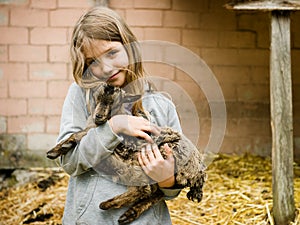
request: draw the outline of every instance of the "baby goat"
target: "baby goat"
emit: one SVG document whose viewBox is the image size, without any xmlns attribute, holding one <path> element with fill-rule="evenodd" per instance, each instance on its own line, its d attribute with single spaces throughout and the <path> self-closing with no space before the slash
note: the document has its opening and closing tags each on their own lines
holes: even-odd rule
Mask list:
<svg viewBox="0 0 300 225">
<path fill-rule="evenodd" d="M 119 224 L 125 224 L 131 222 L 137 218 L 145 211 L 164 197 L 163 193 L 159 188 L 157 183 L 153 183 L 149 177 L 145 175 L 138 162 L 137 155 L 141 150 L 142 146 L 146 144 L 145 140 L 135 138 L 126 136 L 123 142 L 118 145 L 111 156 L 101 162 L 99 166 L 96 170 L 104 172 L 110 175 L 115 182 L 122 182 L 126 184 L 130 184 L 127 192 L 101 203 L 99 207 L 104 210 L 126 206 L 131 206 L 118 220 Z M 196 200 L 200 202 L 202 198 L 202 188 L 206 179 L 205 168 L 201 153 L 184 135 L 169 128 L 161 128 L 160 134 L 152 136 L 153 142 L 157 144 L 162 156 L 166 159 L 166 153 L 163 146 L 166 142 L 172 150 L 176 163 L 175 168 L 175 179 L 176 187 L 181 188 L 189 187 L 190 189 L 186 196 L 190 200 Z M 56 145 L 54 148 L 47 152 L 47 158 L 54 159 L 61 155 L 66 154 L 69 150 L 74 149 L 77 144 L 90 128 L 98 126 L 108 120 L 113 115 L 124 113 L 124 103 L 131 102 L 136 100 L 142 96 L 133 96 L 125 93 L 122 89 L 103 83 L 98 88 L 94 95 L 96 102 L 96 108 L 91 120 L 95 123 L 90 123 L 85 130 L 73 134 L 67 139 Z"/>
</svg>

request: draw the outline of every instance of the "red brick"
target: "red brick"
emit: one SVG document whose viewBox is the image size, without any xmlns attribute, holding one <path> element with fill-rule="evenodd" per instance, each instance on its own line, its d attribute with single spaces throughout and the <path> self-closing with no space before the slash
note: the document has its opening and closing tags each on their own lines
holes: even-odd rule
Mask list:
<svg viewBox="0 0 300 225">
<path fill-rule="evenodd" d="M 161 63 L 149 62 L 145 62 L 144 65 L 146 70 L 150 77 L 151 76 L 155 76 L 166 78 L 164 79 L 174 80 L 175 74 L 175 72 L 174 67 Z"/>
<path fill-rule="evenodd" d="M 182 86 L 186 92 L 190 95 L 194 102 L 201 102 L 201 107 L 198 108 L 199 113 L 202 110 L 204 106 L 204 102 L 206 101 L 206 97 L 204 93 L 203 92 L 202 88 L 190 75 L 179 69 L 176 69 L 175 72 L 176 79 L 175 80 L 178 84 Z"/>
<path fill-rule="evenodd" d="M 67 30 L 67 43 L 71 43 L 72 37 L 72 33 L 74 29 L 74 27 L 68 27 Z"/>
<path fill-rule="evenodd" d="M 94 6 L 94 5 L 93 1 L 85 0 L 58 0 L 58 8 L 89 8 L 93 6 Z"/>
<path fill-rule="evenodd" d="M 191 81 L 176 81 L 176 82 L 180 87 L 181 90 L 185 92 L 185 95 L 189 96 L 193 101 L 194 102 L 199 102 L 202 98 L 202 100 L 204 99 L 204 95 L 201 89 L 198 84 L 194 81 L 193 80 Z"/>
<path fill-rule="evenodd" d="M 162 26 L 162 11 L 156 10 L 126 10 L 126 20 L 129 25 L 134 26 Z"/>
<path fill-rule="evenodd" d="M 180 0 L 172 0 L 172 9 L 186 11 L 207 11 L 209 6 L 208 3 L 208 1 L 190 0 L 186 1 Z"/>
<path fill-rule="evenodd" d="M 64 99 L 53 99 L 43 98 L 39 98 L 37 99 L 29 99 L 28 102 L 28 113 L 34 115 L 46 115 L 48 116 L 53 115 L 60 116 L 61 114 Z"/>
<path fill-rule="evenodd" d="M 270 96 L 269 86 L 267 85 L 252 85 L 248 84 L 250 85 L 241 85 L 237 86 L 237 92 L 238 100 L 241 101 L 247 102 L 251 101 L 260 102 L 269 102 Z"/>
<path fill-rule="evenodd" d="M 172 42 L 176 43 L 180 43 L 181 36 L 180 31 L 179 29 L 173 28 L 145 28 L 144 32 L 145 34 L 145 39 L 148 40 L 159 40 Z"/>
<path fill-rule="evenodd" d="M 239 57 L 238 50 L 236 49 L 228 49 L 208 48 L 204 48 L 202 49 L 201 50 L 201 55 L 203 60 L 209 65 L 223 65 L 230 66 L 228 65 L 234 66 L 238 65 Z"/>
<path fill-rule="evenodd" d="M 7 81 L 0 78 L 0 98 L 7 98 L 8 96 L 8 83 Z"/>
<path fill-rule="evenodd" d="M 47 61 L 47 47 L 45 46 L 40 46 L 20 45 L 11 45 L 13 46 L 9 46 L 9 59 L 10 61 L 23 62 L 43 62 Z"/>
<path fill-rule="evenodd" d="M 211 47 L 217 47 L 218 45 L 218 32 L 212 31 L 191 30 L 183 30 L 182 41 L 183 44 L 189 46 Z"/>
<path fill-rule="evenodd" d="M 195 28 L 199 26 L 199 15 L 198 13 L 190 12 L 172 11 L 165 11 L 164 14 L 163 21 L 163 25 L 167 27 L 176 27 L 191 28 Z"/>
<path fill-rule="evenodd" d="M 237 65 L 242 65 L 247 66 L 245 65 L 252 66 L 268 66 L 269 64 L 270 53 L 269 49 L 239 49 L 238 52 L 238 61 Z"/>
<path fill-rule="evenodd" d="M 0 3 L 4 2 L 2 3 L 4 4 L 11 5 L 15 7 L 21 6 L 25 6 L 28 5 L 30 0 L 5 0 Z"/>
<path fill-rule="evenodd" d="M 25 28 L 6 27 L 0 27 L 0 34 L 1 32 L 0 40 L 0 44 L 24 44 L 28 43 L 28 30 Z"/>
<path fill-rule="evenodd" d="M 70 59 L 69 46 L 67 45 L 63 46 L 50 46 L 49 49 L 49 56 L 50 62 L 70 62 Z"/>
<path fill-rule="evenodd" d="M 60 116 L 50 116 L 46 118 L 46 132 L 49 133 L 53 133 L 58 135 L 60 128 Z"/>
<path fill-rule="evenodd" d="M 269 85 L 270 81 L 270 77 L 269 66 L 267 65 L 265 66 L 259 66 L 251 67 L 251 77 L 253 84 L 262 84 Z"/>
<path fill-rule="evenodd" d="M 211 0 L 207 1 L 209 5 L 209 8 L 208 9 L 212 10 L 210 11 L 214 11 L 218 12 L 220 11 L 224 12 L 224 10 L 228 10 L 223 6 L 228 2 L 225 0 Z"/>
<path fill-rule="evenodd" d="M 145 39 L 144 32 L 144 28 L 136 27 L 132 27 L 131 30 L 135 36 L 136 36 L 138 40 L 142 40 Z"/>
<path fill-rule="evenodd" d="M 296 49 L 298 48 L 299 50 L 300 46 L 300 37 L 299 33 L 300 33 L 298 28 L 297 25 L 299 25 L 299 22 L 296 21 L 300 21 L 300 14 L 298 11 L 298 18 L 296 18 L 296 14 L 292 14 L 291 29 L 291 35 L 292 47 Z"/>
<path fill-rule="evenodd" d="M 219 83 L 220 87 L 221 90 L 224 97 L 226 101 L 237 101 L 238 97 L 237 91 L 237 87 L 235 85 L 227 83 Z"/>
<path fill-rule="evenodd" d="M 126 13 L 125 9 L 117 9 L 113 10 L 122 18 L 125 19 L 126 17 Z"/>
<path fill-rule="evenodd" d="M 75 81 L 74 80 L 72 72 L 73 70 L 72 71 L 72 67 L 71 63 L 68 63 L 67 66 L 68 69 L 67 80 L 71 81 Z"/>
<path fill-rule="evenodd" d="M 40 81 L 14 81 L 16 82 L 11 82 L 9 85 L 9 94 L 11 97 L 20 98 L 24 97 L 22 98 L 40 97 L 40 98 L 48 96 L 47 95 L 47 87 L 46 82 Z"/>
<path fill-rule="evenodd" d="M 300 102 L 300 85 L 296 84 L 297 85 L 293 85 L 292 91 L 293 101 L 296 102 Z"/>
<path fill-rule="evenodd" d="M 9 12 L 8 8 L 1 8 L 0 11 L 0 26 L 6 26 L 8 25 L 9 17 Z"/>
<path fill-rule="evenodd" d="M 7 127 L 8 133 L 29 133 L 44 132 L 45 130 L 45 118 L 43 117 L 37 117 L 25 116 L 22 116 L 18 117 L 9 117 L 8 120 Z"/>
<path fill-rule="evenodd" d="M 112 8 L 118 8 L 116 9 L 122 8 L 120 9 L 127 8 L 133 8 L 134 2 L 134 0 L 109 0 L 109 7 Z"/>
<path fill-rule="evenodd" d="M 55 44 L 66 44 L 67 42 L 67 29 L 63 28 L 33 28 L 30 33 L 30 42 L 33 44 L 50 44 L 48 45 Z"/>
<path fill-rule="evenodd" d="M 18 26 L 30 27 L 43 26 L 47 26 L 48 24 L 48 13 L 45 11 L 38 10 L 34 9 L 28 9 L 12 8 L 11 11 L 11 17 L 10 21 L 11 25 Z"/>
<path fill-rule="evenodd" d="M 211 69 L 213 69 L 213 73 L 218 81 L 221 85 L 224 84 L 234 85 L 235 84 L 248 84 L 252 81 L 251 80 L 253 73 L 251 73 L 249 68 L 248 67 L 228 66 L 215 66 Z"/>
<path fill-rule="evenodd" d="M 262 13 L 256 13 L 254 19 L 253 14 L 249 14 L 245 13 L 243 14 L 238 15 L 238 24 L 237 29 L 242 30 L 250 30 L 260 32 L 260 31 L 269 30 L 269 23 L 270 25 L 269 19 L 270 19 L 268 14 Z M 234 13 L 233 16 L 235 15 Z"/>
<path fill-rule="evenodd" d="M 0 74 L 2 74 L 2 76 L 0 76 L 2 79 L 3 80 L 13 81 L 14 80 L 27 80 L 28 78 L 28 72 L 27 65 L 22 63 L 0 63 Z"/>
<path fill-rule="evenodd" d="M 67 65 L 64 63 L 31 63 L 33 64 L 29 64 L 29 76 L 30 80 L 63 80 L 67 79 Z"/>
<path fill-rule="evenodd" d="M 292 69 L 292 76 L 293 84 L 300 84 L 300 69 L 299 65 L 296 65 L 296 58 L 295 60 L 295 64 L 292 59 L 292 66 L 293 64 Z"/>
<path fill-rule="evenodd" d="M 54 11 L 51 11 L 50 14 L 50 25 L 56 27 L 74 27 L 75 23 L 77 22 L 79 18 L 85 11 L 84 9 L 58 9 Z"/>
<path fill-rule="evenodd" d="M 224 10 L 225 11 L 214 13 L 216 12 L 206 12 L 201 14 L 200 17 L 200 28 L 204 30 L 218 30 L 216 31 L 225 30 L 234 30 L 236 29 L 237 19 L 236 15 L 234 13 Z M 259 21 L 257 20 L 255 19 L 255 21 Z"/>
<path fill-rule="evenodd" d="M 23 99 L 0 99 L 0 115 L 7 116 L 15 116 L 26 115 L 27 111 L 27 101 Z"/>
<path fill-rule="evenodd" d="M 53 98 L 65 98 L 66 95 L 69 87 L 71 83 L 70 81 L 50 81 L 48 84 L 48 97 Z"/>
<path fill-rule="evenodd" d="M 32 8 L 47 9 L 55 9 L 57 7 L 56 2 L 56 0 L 31 0 L 31 6 Z"/>
<path fill-rule="evenodd" d="M 251 151 L 252 145 L 252 139 L 254 138 L 246 137 L 231 137 L 225 136 L 225 137 L 222 143 L 221 148 L 219 151 L 219 153 L 226 154 L 241 154 L 248 153 Z"/>
<path fill-rule="evenodd" d="M 171 0 L 158 0 L 160 1 L 154 0 L 134 0 L 134 7 L 136 8 L 153 9 L 167 9 L 171 8 Z"/>
<path fill-rule="evenodd" d="M 255 33 L 251 32 L 247 32 L 245 31 L 241 32 L 233 31 L 224 31 L 220 37 L 219 45 L 220 47 L 224 47 L 231 48 L 231 47 L 236 48 L 254 48 L 256 43 L 256 37 Z"/>
<path fill-rule="evenodd" d="M 268 119 L 250 119 L 247 118 L 243 119 L 228 119 L 227 123 L 226 134 L 227 135 L 231 137 L 241 137 L 256 136 L 263 137 L 261 136 L 270 137 L 271 135 L 271 131 L 270 120 Z"/>
<path fill-rule="evenodd" d="M 0 62 L 7 62 L 8 60 L 8 47 L 4 45 L 1 46 L 0 44 Z"/>
</svg>

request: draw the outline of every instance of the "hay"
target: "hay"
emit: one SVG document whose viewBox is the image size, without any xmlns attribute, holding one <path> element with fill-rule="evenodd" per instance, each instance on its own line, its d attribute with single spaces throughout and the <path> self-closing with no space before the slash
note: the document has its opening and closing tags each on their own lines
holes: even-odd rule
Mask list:
<svg viewBox="0 0 300 225">
<path fill-rule="evenodd" d="M 242 157 L 221 155 L 208 167 L 208 179 L 204 187 L 204 193 L 203 200 L 199 204 L 188 201 L 185 196 L 186 190 L 183 191 L 177 199 L 168 202 L 172 218 L 173 223 L 178 225 L 199 224 L 238 224 L 256 225 L 261 224 L 274 224 L 272 213 L 272 169 L 270 159 L 267 159 L 255 156 L 245 155 Z M 290 225 L 300 225 L 300 191 L 300 176 L 295 176 L 294 180 L 295 188 L 295 199 L 297 210 L 295 222 Z M 295 171 L 300 169 L 295 163 Z"/>
<path fill-rule="evenodd" d="M 185 197 L 187 190 L 183 190 L 177 198 L 166 202 L 170 210 L 173 225 L 213 224 L 227 225 L 253 225 L 273 225 L 274 223 L 272 212 L 271 167 L 271 163 L 269 159 L 249 155 L 245 155 L 241 157 L 221 155 L 207 168 L 208 178 L 204 188 L 204 193 L 203 200 L 199 203 L 195 203 L 190 201 Z M 61 221 L 67 189 L 68 176 L 61 169 L 31 169 L 31 171 L 35 171 L 38 175 L 35 180 L 22 186 L 5 189 L 0 192 L 0 222 L 6 225 L 28 224 L 43 225 L 56 225 L 61 224 Z M 295 162 L 295 176 L 294 180 L 295 200 L 297 210 L 295 221 L 289 225 L 300 225 L 300 167 Z"/>
</svg>

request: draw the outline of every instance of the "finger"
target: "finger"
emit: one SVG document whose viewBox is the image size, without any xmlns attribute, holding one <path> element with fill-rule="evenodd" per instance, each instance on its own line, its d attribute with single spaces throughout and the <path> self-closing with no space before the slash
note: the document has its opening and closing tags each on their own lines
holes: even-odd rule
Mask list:
<svg viewBox="0 0 300 225">
<path fill-rule="evenodd" d="M 146 149 L 146 153 L 148 157 L 150 162 L 154 160 L 155 160 L 156 157 L 155 156 L 152 151 L 152 146 L 149 144 L 147 144 Z"/>
<path fill-rule="evenodd" d="M 141 158 L 143 162 L 143 163 L 146 167 L 149 163 L 148 157 L 147 157 L 146 153 L 146 149 L 144 146 L 141 150 Z"/>
<path fill-rule="evenodd" d="M 166 142 L 163 146 L 166 152 L 167 156 L 168 159 L 170 157 L 173 156 L 173 151 L 172 150 Z"/>
<path fill-rule="evenodd" d="M 142 130 L 149 132 L 155 135 L 159 135 L 161 131 L 160 127 L 153 123 L 152 123 L 149 121 L 143 118 L 142 124 L 143 124 Z"/>
<path fill-rule="evenodd" d="M 159 135 L 161 131 L 161 128 L 154 124 L 150 124 L 150 128 L 151 128 L 150 132 L 155 135 Z"/>
<path fill-rule="evenodd" d="M 137 136 L 142 138 L 146 140 L 147 142 L 152 143 L 153 143 L 153 141 L 151 137 L 146 133 L 143 131 L 138 131 L 137 134 Z"/>
<path fill-rule="evenodd" d="M 150 173 L 149 172 L 148 168 L 147 167 L 144 163 L 142 159 L 141 154 L 138 155 L 138 160 L 140 164 L 141 167 L 146 174 Z"/>
<path fill-rule="evenodd" d="M 141 167 L 144 167 L 145 165 L 141 157 L 141 155 L 139 152 L 138 157 L 138 161 Z"/>
<path fill-rule="evenodd" d="M 155 144 L 153 144 L 152 147 L 155 158 L 158 159 L 163 160 L 163 156 L 161 154 L 157 145 Z"/>
</svg>

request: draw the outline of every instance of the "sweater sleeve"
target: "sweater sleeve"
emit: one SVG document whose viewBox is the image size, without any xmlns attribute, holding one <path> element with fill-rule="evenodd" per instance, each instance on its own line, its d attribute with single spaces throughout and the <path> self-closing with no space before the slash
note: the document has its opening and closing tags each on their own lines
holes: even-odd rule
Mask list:
<svg viewBox="0 0 300 225">
<path fill-rule="evenodd" d="M 75 176 L 83 173 L 88 170 L 92 169 L 93 167 L 98 166 L 101 161 L 102 160 L 110 155 L 118 144 L 123 140 L 112 131 L 108 123 L 104 123 L 104 124 L 95 128 L 91 128 L 86 135 L 81 140 L 73 150 L 62 156 L 60 162 L 63 169 L 70 175 Z M 85 101 L 85 96 L 84 92 L 77 84 L 73 83 L 70 87 L 64 103 L 62 111 L 60 132 L 57 141 L 58 143 L 68 138 L 72 134 L 82 130 L 86 127 L 89 114 L 88 113 Z"/>
</svg>

